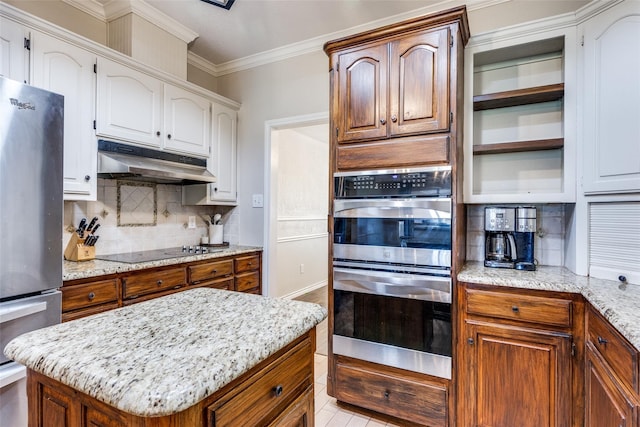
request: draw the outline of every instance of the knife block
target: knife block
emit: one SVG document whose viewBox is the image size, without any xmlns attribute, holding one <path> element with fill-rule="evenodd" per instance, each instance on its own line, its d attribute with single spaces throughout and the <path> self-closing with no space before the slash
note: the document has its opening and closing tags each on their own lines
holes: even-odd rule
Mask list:
<svg viewBox="0 0 640 427">
<path fill-rule="evenodd" d="M 77 233 L 73 232 L 71 237 L 64 252 L 64 259 L 71 261 L 86 261 L 95 259 L 95 246 L 84 246 L 85 240 L 88 236 L 86 233 L 81 239 Z"/>
</svg>

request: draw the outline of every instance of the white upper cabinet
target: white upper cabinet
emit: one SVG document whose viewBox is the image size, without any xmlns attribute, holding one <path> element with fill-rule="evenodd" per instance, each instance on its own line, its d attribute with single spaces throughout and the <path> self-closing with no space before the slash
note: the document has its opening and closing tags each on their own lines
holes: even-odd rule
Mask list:
<svg viewBox="0 0 640 427">
<path fill-rule="evenodd" d="M 209 156 L 209 143 L 211 132 L 211 102 L 205 98 L 183 89 L 165 83 L 164 88 L 164 113 L 163 148 L 169 151 L 174 151 L 182 153 L 188 153 L 200 156 Z"/>
<path fill-rule="evenodd" d="M 20 24 L 0 16 L 0 76 L 25 83 L 29 83 L 29 52 L 25 47 L 25 41 L 29 40 L 29 30 Z"/>
<path fill-rule="evenodd" d="M 88 51 L 50 36 L 35 31 L 32 35 L 31 47 L 33 54 L 32 67 L 32 85 L 64 95 L 64 196 L 66 200 L 96 200 L 97 146 L 93 125 L 95 98 L 95 79 L 94 66 L 96 62 L 96 55 Z"/>
<path fill-rule="evenodd" d="M 97 69 L 97 116 L 96 131 L 97 135 L 108 138 L 113 138 L 137 144 L 160 148 L 163 140 L 162 115 L 162 81 L 131 68 L 103 58 L 99 58 Z"/>
<path fill-rule="evenodd" d="M 567 18 L 569 25 L 561 21 L 556 29 L 552 29 L 544 22 L 526 24 L 513 28 L 472 37 L 465 53 L 465 78 L 464 191 L 464 203 L 552 203 L 575 202 L 576 192 L 576 80 L 575 76 L 576 56 L 576 33 L 572 18 Z"/>
<path fill-rule="evenodd" d="M 580 28 L 584 42 L 580 69 L 584 76 L 582 95 L 582 138 L 584 147 L 583 190 L 587 194 L 640 192 L 640 1 L 624 1 L 586 21 Z"/>
<path fill-rule="evenodd" d="M 183 204 L 188 205 L 237 205 L 237 138 L 236 134 L 237 124 L 237 110 L 214 102 L 212 109 L 212 116 L 211 151 L 208 161 L 208 170 L 217 178 L 215 183 L 203 185 L 191 185 L 183 187 Z"/>
</svg>

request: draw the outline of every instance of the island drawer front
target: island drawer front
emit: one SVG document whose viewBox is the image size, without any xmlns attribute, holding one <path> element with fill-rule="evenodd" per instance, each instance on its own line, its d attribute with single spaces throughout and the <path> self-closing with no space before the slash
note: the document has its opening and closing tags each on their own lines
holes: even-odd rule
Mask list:
<svg viewBox="0 0 640 427">
<path fill-rule="evenodd" d="M 206 280 L 211 280 L 233 275 L 233 260 L 226 260 L 224 261 L 212 262 L 210 263 L 194 265 L 188 267 L 189 271 L 189 279 L 191 284 L 199 284 Z"/>
<path fill-rule="evenodd" d="M 62 295 L 62 313 L 66 312 L 107 303 L 117 301 L 119 292 L 118 279 L 112 279 L 99 281 L 67 287 L 63 286 L 61 289 Z"/>
<path fill-rule="evenodd" d="M 122 279 L 123 293 L 123 299 L 133 298 L 141 295 L 163 291 L 171 289 L 177 289 L 186 285 L 187 281 L 185 268 L 173 268 L 135 274 Z"/>
<path fill-rule="evenodd" d="M 248 274 L 237 275 L 235 278 L 235 283 L 236 291 L 245 292 L 259 287 L 260 283 L 260 273 L 258 272 L 246 273 Z"/>
<path fill-rule="evenodd" d="M 339 400 L 423 425 L 434 427 L 448 426 L 447 415 L 447 390 L 444 386 L 433 384 L 428 384 L 407 378 L 402 378 L 370 370 L 363 367 L 336 363 L 336 374 L 337 384 L 335 397 Z"/>
<path fill-rule="evenodd" d="M 634 391 L 638 392 L 638 353 L 628 341 L 617 331 L 598 313 L 594 309 L 590 307 L 587 313 L 587 340 L 606 361 L 623 382 Z"/>
<path fill-rule="evenodd" d="M 466 313 L 497 318 L 562 327 L 571 327 L 572 301 L 565 299 L 513 294 L 514 293 L 488 291 L 466 288 L 465 292 L 466 300 Z"/>
<path fill-rule="evenodd" d="M 243 383 L 242 390 L 220 406 L 214 405 L 208 408 L 209 427 L 257 426 L 267 424 L 288 406 L 312 384 L 313 360 L 313 353 L 310 339 L 305 340 L 264 370 L 257 373 L 251 378 Z"/>
<path fill-rule="evenodd" d="M 92 306 L 87 308 L 67 312 L 63 312 L 61 318 L 62 322 L 65 322 L 85 317 L 118 308 L 120 307 L 119 302 L 115 301 L 113 302 L 96 306 Z"/>
<path fill-rule="evenodd" d="M 235 278 L 231 277 L 223 280 L 207 281 L 201 282 L 197 284 L 189 286 L 191 288 L 206 287 L 225 290 L 229 290 L 234 291 L 234 279 Z"/>
<path fill-rule="evenodd" d="M 235 260 L 235 273 L 240 273 L 257 270 L 260 266 L 260 255 L 252 255 L 254 256 L 238 257 Z"/>
</svg>

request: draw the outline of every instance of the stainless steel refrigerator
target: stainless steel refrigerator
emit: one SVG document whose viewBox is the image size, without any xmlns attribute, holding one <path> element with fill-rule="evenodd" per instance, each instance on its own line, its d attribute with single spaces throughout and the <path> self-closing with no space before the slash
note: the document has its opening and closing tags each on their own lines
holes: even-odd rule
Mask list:
<svg viewBox="0 0 640 427">
<path fill-rule="evenodd" d="M 63 161 L 63 96 L 25 85 L 19 82 L 0 77 L 0 351 L 14 337 L 26 332 L 59 323 L 61 318 L 61 294 L 58 290 L 62 285 Z M 0 424 L 15 427 L 27 426 L 27 412 L 25 368 L 0 354 Z"/>
</svg>

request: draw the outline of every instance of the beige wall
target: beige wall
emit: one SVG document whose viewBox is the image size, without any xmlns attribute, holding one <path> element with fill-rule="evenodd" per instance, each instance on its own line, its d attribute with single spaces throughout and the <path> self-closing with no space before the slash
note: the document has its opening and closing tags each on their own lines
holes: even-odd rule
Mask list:
<svg viewBox="0 0 640 427">
<path fill-rule="evenodd" d="M 1 0 L 4 2 L 22 10 L 66 29 L 101 44 L 106 45 L 106 23 L 87 14 L 70 5 L 59 0 Z"/>
</svg>

